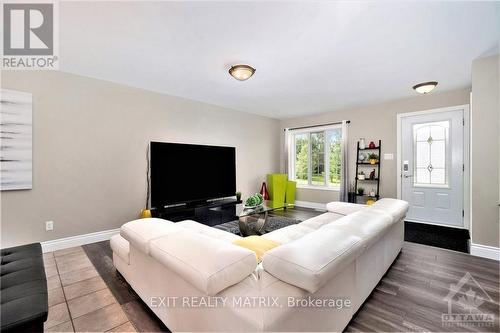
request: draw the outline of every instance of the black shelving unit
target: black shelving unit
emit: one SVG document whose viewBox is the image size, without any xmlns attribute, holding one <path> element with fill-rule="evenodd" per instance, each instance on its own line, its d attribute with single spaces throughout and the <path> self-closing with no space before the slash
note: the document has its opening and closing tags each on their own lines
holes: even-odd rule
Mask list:
<svg viewBox="0 0 500 333">
<path fill-rule="evenodd" d="M 362 203 L 366 202 L 369 198 L 377 200 L 380 198 L 379 191 L 380 185 L 381 147 L 381 140 L 378 140 L 378 146 L 372 148 L 368 148 L 360 149 L 358 140 L 357 145 L 356 163 L 355 186 L 355 203 Z M 358 194 L 358 185 L 361 183 L 365 183 L 370 186 L 373 186 L 373 183 L 376 183 L 376 195 L 373 197 L 368 195 L 368 193 L 364 193 L 363 195 Z M 361 152 L 372 153 L 378 153 L 379 158 L 377 163 L 373 164 L 369 162 L 360 162 L 359 157 Z M 375 168 L 375 178 L 372 179 L 366 178 L 363 180 L 358 180 L 358 175 L 361 167 L 362 171 L 368 170 L 367 166 Z"/>
</svg>

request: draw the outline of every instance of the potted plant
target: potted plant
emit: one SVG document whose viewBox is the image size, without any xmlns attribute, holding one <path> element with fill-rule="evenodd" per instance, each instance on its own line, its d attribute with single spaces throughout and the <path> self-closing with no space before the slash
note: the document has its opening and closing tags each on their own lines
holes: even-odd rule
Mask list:
<svg viewBox="0 0 500 333">
<path fill-rule="evenodd" d="M 358 180 L 364 180 L 365 178 L 365 173 L 362 171 L 358 173 Z"/>
<path fill-rule="evenodd" d="M 254 208 L 263 205 L 264 201 L 264 200 L 263 196 L 259 193 L 257 193 L 251 196 L 247 199 L 245 204 L 246 208 Z"/>
<path fill-rule="evenodd" d="M 359 187 L 357 191 L 358 193 L 358 195 L 364 195 L 364 188 L 363 187 Z"/>
<path fill-rule="evenodd" d="M 238 191 L 235 193 L 237 201 L 240 201 L 241 199 L 241 195 L 243 194 L 239 191 Z"/>
<path fill-rule="evenodd" d="M 370 153 L 372 154 L 369 154 L 368 158 L 370 162 L 371 165 L 372 163 L 372 165 L 377 163 L 379 158 L 380 157 L 376 154 L 374 153 Z"/>
</svg>

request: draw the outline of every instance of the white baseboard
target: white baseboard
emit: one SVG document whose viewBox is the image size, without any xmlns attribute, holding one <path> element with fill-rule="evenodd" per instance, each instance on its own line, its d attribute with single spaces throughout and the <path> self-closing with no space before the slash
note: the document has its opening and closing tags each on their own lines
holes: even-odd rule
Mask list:
<svg viewBox="0 0 500 333">
<path fill-rule="evenodd" d="M 120 229 L 115 229 L 107 230 L 86 234 L 57 239 L 43 242 L 41 242 L 42 250 L 45 253 L 77 246 L 108 240 L 114 235 L 119 233 Z"/>
<path fill-rule="evenodd" d="M 492 259 L 496 260 L 500 260 L 500 248 L 478 244 L 471 243 L 470 250 L 470 254 L 476 256 Z"/>
<path fill-rule="evenodd" d="M 321 210 L 326 210 L 326 204 L 322 203 L 313 202 L 303 201 L 295 201 L 295 206 L 299 207 L 316 209 Z"/>
</svg>

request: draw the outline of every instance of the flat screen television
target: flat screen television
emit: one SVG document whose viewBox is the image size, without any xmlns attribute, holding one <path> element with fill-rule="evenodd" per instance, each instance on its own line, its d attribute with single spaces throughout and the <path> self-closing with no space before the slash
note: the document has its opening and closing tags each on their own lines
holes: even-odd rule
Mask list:
<svg viewBox="0 0 500 333">
<path fill-rule="evenodd" d="M 236 176 L 235 147 L 227 147 L 189 144 L 154 142 L 150 142 L 151 192 L 151 207 L 156 208 L 162 208 L 168 205 L 206 201 L 212 199 L 234 196 L 236 191 Z"/>
</svg>

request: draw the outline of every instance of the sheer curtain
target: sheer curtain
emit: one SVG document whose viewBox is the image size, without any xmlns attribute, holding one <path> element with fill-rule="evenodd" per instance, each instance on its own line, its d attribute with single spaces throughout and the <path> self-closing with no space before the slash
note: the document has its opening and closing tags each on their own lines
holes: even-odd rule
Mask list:
<svg viewBox="0 0 500 333">
<path fill-rule="evenodd" d="M 342 130 L 341 153 L 341 181 L 340 186 L 339 201 L 347 202 L 348 200 L 349 182 L 347 169 L 348 171 L 348 121 L 344 120 L 342 122 Z"/>
<path fill-rule="evenodd" d="M 289 152 L 291 148 L 291 138 L 290 131 L 287 127 L 284 131 L 284 158 L 283 173 L 288 174 L 290 170 L 288 169 L 290 169 L 289 162 L 290 164 L 289 157 Z M 290 175 L 288 178 L 290 179 Z"/>
</svg>

